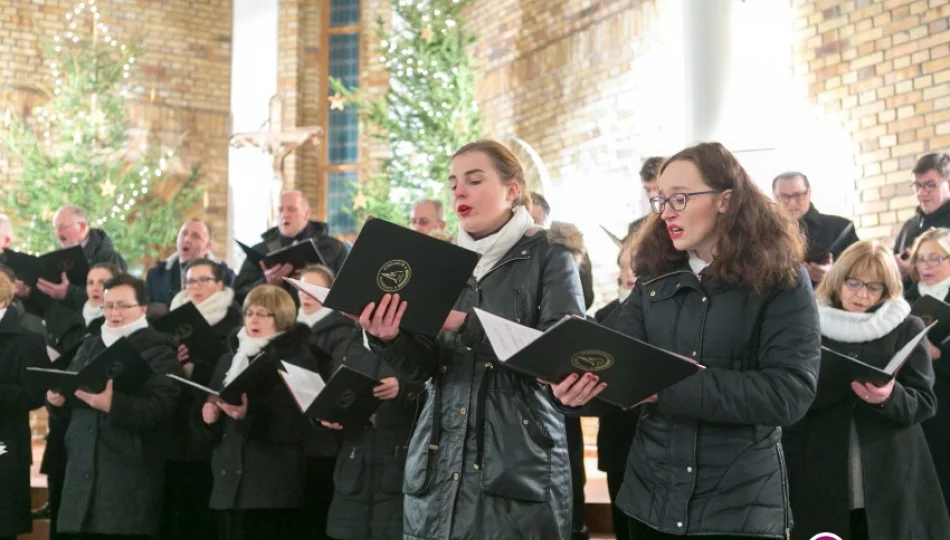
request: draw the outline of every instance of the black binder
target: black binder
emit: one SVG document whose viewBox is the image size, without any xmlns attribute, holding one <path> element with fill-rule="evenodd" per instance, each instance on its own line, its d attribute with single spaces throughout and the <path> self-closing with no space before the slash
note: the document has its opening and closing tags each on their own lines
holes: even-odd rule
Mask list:
<svg viewBox="0 0 950 540">
<path fill-rule="evenodd" d="M 883 386 L 896 376 L 915 348 L 924 338 L 933 327 L 932 323 L 908 342 L 894 354 L 885 367 L 879 368 L 864 362 L 859 359 L 839 352 L 823 346 L 819 382 L 819 394 L 824 386 L 849 387 L 852 381 L 872 384 L 876 386 Z"/>
<path fill-rule="evenodd" d="M 159 332 L 174 336 L 188 348 L 191 356 L 198 357 L 211 362 L 215 362 L 228 351 L 224 344 L 194 304 L 189 301 L 151 324 Z"/>
<path fill-rule="evenodd" d="M 805 262 L 810 262 L 820 264 L 825 264 L 829 256 L 839 249 L 854 227 L 854 223 L 849 223 L 828 247 L 824 247 L 817 244 L 813 244 L 809 245 L 806 255 Z"/>
<path fill-rule="evenodd" d="M 946 341 L 950 335 L 950 305 L 941 300 L 928 295 L 924 295 L 913 304 L 911 314 L 920 317 L 928 327 L 933 323 L 933 327 L 928 335 L 931 342 L 935 344 L 939 345 Z"/>
<path fill-rule="evenodd" d="M 283 361 L 284 371 L 279 372 L 301 410 L 308 416 L 316 419 L 340 424 L 346 427 L 360 427 L 366 424 L 383 401 L 373 396 L 373 389 L 381 383 L 377 379 L 344 364 L 339 367 L 325 384 L 319 374 Z"/>
<path fill-rule="evenodd" d="M 259 266 L 262 261 L 268 268 L 286 263 L 291 264 L 296 270 L 300 270 L 309 265 L 316 264 L 326 264 L 316 244 L 315 240 L 311 238 L 265 254 L 240 242 L 237 242 L 248 258 L 255 266 Z"/>
<path fill-rule="evenodd" d="M 66 271 L 69 282 L 76 286 L 85 287 L 86 279 L 89 268 L 83 251 L 80 246 L 74 246 L 53 251 L 38 257 L 23 253 L 10 250 L 4 250 L 4 263 L 13 270 L 17 278 L 33 288 L 39 278 L 55 283 L 60 282 L 62 273 Z"/>
<path fill-rule="evenodd" d="M 208 387 L 197 383 L 185 377 L 169 373 L 168 377 L 184 385 L 190 389 L 208 395 L 217 397 L 227 403 L 240 406 L 242 394 L 253 394 L 268 389 L 277 383 L 276 368 L 276 363 L 268 358 L 264 358 L 259 355 L 257 360 L 251 359 L 247 367 L 242 371 L 228 384 L 217 390 Z"/>
<path fill-rule="evenodd" d="M 399 293 L 401 300 L 407 301 L 407 308 L 402 319 L 401 328 L 432 336 L 437 335 L 474 269 L 479 257 L 477 253 L 380 219 L 373 219 L 365 224 L 323 303 L 327 307 L 358 316 L 370 302 L 378 303 L 385 293 Z"/>
<path fill-rule="evenodd" d="M 101 393 L 105 388 L 107 380 L 112 379 L 114 391 L 129 393 L 134 391 L 145 382 L 153 372 L 148 364 L 126 338 L 121 338 L 90 362 L 78 372 L 49 368 L 28 367 L 27 371 L 34 385 L 56 391 L 63 395 L 70 395 L 78 389 L 93 393 Z"/>
<path fill-rule="evenodd" d="M 594 373 L 608 386 L 596 398 L 623 408 L 631 407 L 704 368 L 692 359 L 654 346 L 580 317 L 567 317 L 543 332 L 523 326 L 476 308 L 475 312 L 498 358 L 507 367 L 531 377 L 539 378 L 556 384 L 572 373 Z"/>
</svg>

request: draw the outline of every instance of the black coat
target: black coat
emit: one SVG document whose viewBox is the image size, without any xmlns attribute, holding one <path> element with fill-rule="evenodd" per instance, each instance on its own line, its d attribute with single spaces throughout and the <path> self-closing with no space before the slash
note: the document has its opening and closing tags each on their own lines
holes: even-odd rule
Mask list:
<svg viewBox="0 0 950 540">
<path fill-rule="evenodd" d="M 320 253 L 328 267 L 335 273 L 339 272 L 348 253 L 346 246 L 340 241 L 333 237 L 329 236 L 327 223 L 322 222 L 310 221 L 303 231 L 294 238 L 289 238 L 281 236 L 277 227 L 272 228 L 261 235 L 263 241 L 257 244 L 253 248 L 264 253 L 268 253 L 282 248 L 303 240 L 314 239 Z M 249 260 L 245 260 L 234 282 L 234 288 L 236 295 L 236 300 L 241 304 L 249 291 L 258 285 L 265 283 L 264 272 Z M 290 285 L 284 285 L 290 292 Z M 292 294 L 295 299 L 297 294 Z"/>
<path fill-rule="evenodd" d="M 930 450 L 948 510 L 950 510 L 950 343 L 940 346 L 940 358 L 932 360 L 932 368 L 935 376 L 933 386 L 937 404 L 936 413 L 929 419 L 924 421 L 922 425 Z M 905 298 L 912 304 L 918 300 L 921 296 L 915 283 L 911 288 L 905 291 Z M 943 299 L 943 302 L 950 302 L 950 293 Z"/>
<path fill-rule="evenodd" d="M 850 511 L 848 443 L 852 419 L 858 434 L 869 536 L 870 540 L 912 539 L 916 540 L 945 539 L 950 535 L 950 522 L 920 423 L 933 415 L 936 408 L 936 398 L 932 390 L 933 372 L 926 342 L 915 348 L 906 364 L 900 369 L 891 397 L 881 405 L 871 405 L 858 398 L 846 383 L 832 389 L 820 387 L 821 397 L 803 420 L 787 431 L 788 472 L 795 523 L 793 538 L 807 540 L 819 533 L 831 531 L 848 540 Z M 910 316 L 886 336 L 863 343 L 843 343 L 824 337 L 823 345 L 876 366 L 883 368 L 894 354 L 925 327 L 918 317 Z"/>
<path fill-rule="evenodd" d="M 58 522 L 58 532 L 76 534 L 150 535 L 157 533 L 162 499 L 169 423 L 173 416 L 179 394 L 179 386 L 165 375 L 182 373 L 176 358 L 174 339 L 149 327 L 135 332 L 127 338 L 149 364 L 153 373 L 134 393 L 114 392 L 110 413 L 96 411 L 69 396 L 66 406 L 72 408 L 66 439 L 68 459 Z M 78 371 L 107 348 L 100 336 L 86 338 L 70 365 L 70 371 Z"/>
<path fill-rule="evenodd" d="M 383 402 L 367 426 L 344 426 L 342 449 L 336 461 L 334 473 L 334 495 L 328 516 L 327 535 L 340 540 L 400 540 L 403 536 L 403 480 L 407 453 L 417 408 L 426 384 L 414 381 L 400 380 L 399 395 L 394 399 Z M 360 340 L 353 340 L 343 363 L 380 380 L 397 375 L 380 356 L 366 350 Z"/>
<path fill-rule="evenodd" d="M 331 355 L 331 361 L 319 364 L 317 370 L 324 381 L 328 381 L 354 347 L 362 348 L 362 331 L 356 323 L 337 312 L 333 312 L 315 324 L 311 329 L 309 344 L 316 358 L 321 358 L 320 351 Z M 340 449 L 340 434 L 325 428 L 316 421 L 311 421 L 313 429 L 306 432 L 304 443 L 307 457 L 336 458 Z"/>
<path fill-rule="evenodd" d="M 386 347 L 373 343 L 401 376 L 410 381 L 431 379 L 426 402 L 410 444 L 404 484 L 406 540 L 513 538 L 529 540 L 562 540 L 570 538 L 572 495 L 563 415 L 553 405 L 548 390 L 534 379 L 517 374 L 501 365 L 471 309 L 476 307 L 533 328 L 545 329 L 569 315 L 583 316 L 583 295 L 575 261 L 566 247 L 550 242 L 546 233 L 530 232 L 520 239 L 478 283 L 472 277 L 455 304 L 455 309 L 469 314 L 460 332 L 435 339 L 403 332 Z"/>
<path fill-rule="evenodd" d="M 43 405 L 45 393 L 42 389 L 26 383 L 26 368 L 49 364 L 43 337 L 23 329 L 18 311 L 8 308 L 0 321 L 0 448 L 0 509 L 0 538 L 30 532 L 32 527 L 30 485 L 30 469 L 32 458 L 31 435 L 29 421 L 29 412 Z"/>
<path fill-rule="evenodd" d="M 919 206 L 916 210 L 916 215 L 910 218 L 902 227 L 895 241 L 894 252 L 900 254 L 911 248 L 917 237 L 924 232 L 932 228 L 950 228 L 950 203 L 945 203 L 931 214 L 925 214 Z"/>
<path fill-rule="evenodd" d="M 820 339 L 816 304 L 806 271 L 801 269 L 797 285 L 792 288 L 772 288 L 757 296 L 746 290 L 718 283 L 703 273 L 702 281 L 687 267 L 658 277 L 641 276 L 613 326 L 621 332 L 656 346 L 694 358 L 707 368 L 659 393 L 658 403 L 645 406 L 628 459 L 624 481 L 616 504 L 628 515 L 667 534 L 708 535 L 731 535 L 784 538 L 792 526 L 781 442 L 781 426 L 793 424 L 805 414 L 814 399 L 820 358 Z"/>
<path fill-rule="evenodd" d="M 811 205 L 808 212 L 799 220 L 799 224 L 806 236 L 810 251 L 823 251 L 827 252 L 830 248 L 834 248 L 831 252 L 833 260 L 837 260 L 841 253 L 848 247 L 859 240 L 852 222 L 842 217 L 819 213 L 815 207 Z M 851 226 L 847 233 L 844 231 Z"/>
<path fill-rule="evenodd" d="M 248 394 L 248 415 L 242 420 L 235 420 L 222 413 L 219 420 L 207 429 L 214 442 L 211 461 L 214 484 L 209 507 L 214 510 L 300 508 L 303 503 L 303 490 L 306 467 L 303 442 L 306 431 L 312 429 L 277 373 L 277 367 L 282 360 L 316 372 L 316 362 L 308 347 L 309 328 L 298 323 L 285 333 L 272 340 L 253 361 L 275 364 L 269 380 L 259 391 Z M 221 357 L 211 380 L 211 388 L 220 388 L 233 358 L 233 352 Z M 232 341 L 233 350 L 237 350 L 237 339 Z M 202 423 L 199 411 L 197 421 Z"/>
</svg>

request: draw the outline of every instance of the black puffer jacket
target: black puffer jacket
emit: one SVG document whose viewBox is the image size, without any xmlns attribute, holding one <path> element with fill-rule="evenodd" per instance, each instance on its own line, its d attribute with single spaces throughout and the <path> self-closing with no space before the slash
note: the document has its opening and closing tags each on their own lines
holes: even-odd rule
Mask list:
<svg viewBox="0 0 950 540">
<path fill-rule="evenodd" d="M 175 356 L 174 339 L 147 327 L 133 333 L 128 338 L 130 343 L 150 365 L 153 373 L 133 394 L 114 392 L 111 411 L 104 414 L 68 397 L 66 408 L 74 403 L 66 437 L 68 458 L 58 525 L 59 532 L 116 535 L 151 535 L 157 532 L 164 480 L 164 462 L 167 450 L 168 424 L 174 412 L 180 389 L 165 373 L 182 374 Z M 70 371 L 78 371 L 106 349 L 100 336 L 91 336 L 86 339 L 69 367 Z"/>
<path fill-rule="evenodd" d="M 222 412 L 218 421 L 212 426 L 205 426 L 206 433 L 214 442 L 211 461 L 214 484 L 209 507 L 214 510 L 299 508 L 303 503 L 303 488 L 306 468 L 303 444 L 305 434 L 312 429 L 277 373 L 280 362 L 285 361 L 316 372 L 316 363 L 307 345 L 310 329 L 303 324 L 296 324 L 285 333 L 272 340 L 254 361 L 274 364 L 274 370 L 268 376 L 270 380 L 262 384 L 260 390 L 249 394 L 247 414 L 243 420 L 234 420 Z M 211 388 L 220 388 L 233 358 L 232 353 L 222 356 L 211 380 Z M 231 344 L 236 352 L 238 344 L 236 337 Z M 197 420 L 202 424 L 199 412 Z"/>
<path fill-rule="evenodd" d="M 575 260 L 565 247 L 551 243 L 546 234 L 531 228 L 479 282 L 471 278 L 454 307 L 469 314 L 460 334 L 443 335 L 438 341 L 404 332 L 386 347 L 374 343 L 400 375 L 409 380 L 431 380 L 426 403 L 410 444 L 405 476 L 405 538 L 409 540 L 451 540 L 518 538 L 528 540 L 562 540 L 571 537 L 571 482 L 563 417 L 554 406 L 546 389 L 533 379 L 516 374 L 499 364 L 472 310 L 473 306 L 533 328 L 545 329 L 567 316 L 583 316 L 583 296 Z"/>
<path fill-rule="evenodd" d="M 820 339 L 816 304 L 807 274 L 802 269 L 795 288 L 774 288 L 757 297 L 742 289 L 725 286 L 705 276 L 701 280 L 685 264 L 682 269 L 656 278 L 641 277 L 613 325 L 623 333 L 695 359 L 708 368 L 659 393 L 657 405 L 648 405 L 638 426 L 617 506 L 629 515 L 664 533 L 694 535 L 729 535 L 786 538 L 792 526 L 779 427 L 795 423 L 805 414 L 815 396 L 820 355 Z"/>
</svg>

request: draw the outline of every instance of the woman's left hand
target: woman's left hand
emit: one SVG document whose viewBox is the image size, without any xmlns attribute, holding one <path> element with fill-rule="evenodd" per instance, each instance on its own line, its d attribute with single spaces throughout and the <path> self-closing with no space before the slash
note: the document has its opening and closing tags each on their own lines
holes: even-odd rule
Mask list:
<svg viewBox="0 0 950 540">
<path fill-rule="evenodd" d="M 447 317 L 443 325 L 442 330 L 448 332 L 458 333 L 461 328 L 465 320 L 467 313 L 455 310 L 452 310 Z"/>
<path fill-rule="evenodd" d="M 856 381 L 852 381 L 851 385 L 852 389 L 859 398 L 868 403 L 876 405 L 885 402 L 891 396 L 895 383 L 895 379 L 891 379 L 888 383 L 883 386 L 879 387 L 869 383 L 863 383 Z"/>
<path fill-rule="evenodd" d="M 222 401 L 217 402 L 218 407 L 226 414 L 234 420 L 241 420 L 246 417 L 248 405 L 248 399 L 246 394 L 242 394 L 242 405 L 232 405 Z"/>
</svg>

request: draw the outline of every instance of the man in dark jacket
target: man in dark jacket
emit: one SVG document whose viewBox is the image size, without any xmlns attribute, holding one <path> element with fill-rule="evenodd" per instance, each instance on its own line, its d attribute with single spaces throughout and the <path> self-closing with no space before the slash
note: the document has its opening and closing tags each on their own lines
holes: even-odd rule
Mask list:
<svg viewBox="0 0 950 540">
<path fill-rule="evenodd" d="M 945 228 L 950 227 L 950 189 L 950 155 L 943 153 L 931 153 L 920 158 L 912 171 L 914 179 L 912 185 L 919 203 L 916 214 L 903 225 L 895 243 L 894 251 L 897 256 L 897 262 L 905 279 L 905 286 L 909 283 L 908 277 L 910 273 L 911 263 L 909 259 L 909 252 L 916 238 L 923 232 L 931 228 Z"/>
<path fill-rule="evenodd" d="M 252 248 L 267 253 L 313 238 L 324 261 L 335 273 L 339 272 L 348 253 L 346 246 L 338 240 L 328 235 L 328 226 L 326 222 L 310 221 L 311 209 L 301 191 L 286 191 L 281 195 L 280 202 L 278 224 L 261 235 L 263 240 Z M 267 283 L 288 288 L 282 278 L 291 276 L 294 270 L 292 266 L 288 264 L 268 268 L 255 266 L 249 259 L 245 261 L 234 283 L 234 287 L 237 302 L 241 304 L 249 291 L 258 285 Z"/>
<path fill-rule="evenodd" d="M 87 299 L 85 287 L 72 284 L 66 279 L 64 272 L 62 281 L 55 283 L 39 278 L 35 289 L 18 280 L 16 284 L 16 295 L 24 299 L 24 305 L 28 311 L 42 317 L 46 322 L 51 346 L 58 349 L 58 343 L 63 334 L 68 328 L 76 313 L 81 313 Z M 57 237 L 63 249 L 77 245 L 81 246 L 89 267 L 99 263 L 112 263 L 120 267 L 124 272 L 127 268 L 126 262 L 114 249 L 113 244 L 106 232 L 100 229 L 90 229 L 84 209 L 74 205 L 65 205 L 54 214 L 53 222 Z"/>
<path fill-rule="evenodd" d="M 160 260 L 149 271 L 146 279 L 149 298 L 150 310 L 161 309 L 161 305 L 167 309 L 175 295 L 182 290 L 182 284 L 184 277 L 182 267 L 192 260 L 207 259 L 217 262 L 224 275 L 224 282 L 227 287 L 232 286 L 235 276 L 233 271 L 224 261 L 219 261 L 211 252 L 212 233 L 209 224 L 197 218 L 193 218 L 181 226 L 176 242 L 177 251 L 165 260 Z"/>
<path fill-rule="evenodd" d="M 858 241 L 853 222 L 842 217 L 820 213 L 811 202 L 810 184 L 807 176 L 800 172 L 793 171 L 780 174 L 773 179 L 772 188 L 774 197 L 788 213 L 797 219 L 808 241 L 808 249 L 805 265 L 813 285 L 817 285 L 829 271 L 832 264 L 846 248 Z"/>
<path fill-rule="evenodd" d="M 665 160 L 665 157 L 656 156 L 652 156 L 645 159 L 642 164 L 639 174 L 642 186 L 648 200 L 658 194 L 658 188 L 656 182 L 659 171 Z M 627 235 L 628 237 L 633 235 L 636 230 L 645 220 L 649 213 L 647 215 L 637 219 L 629 225 Z"/>
</svg>

